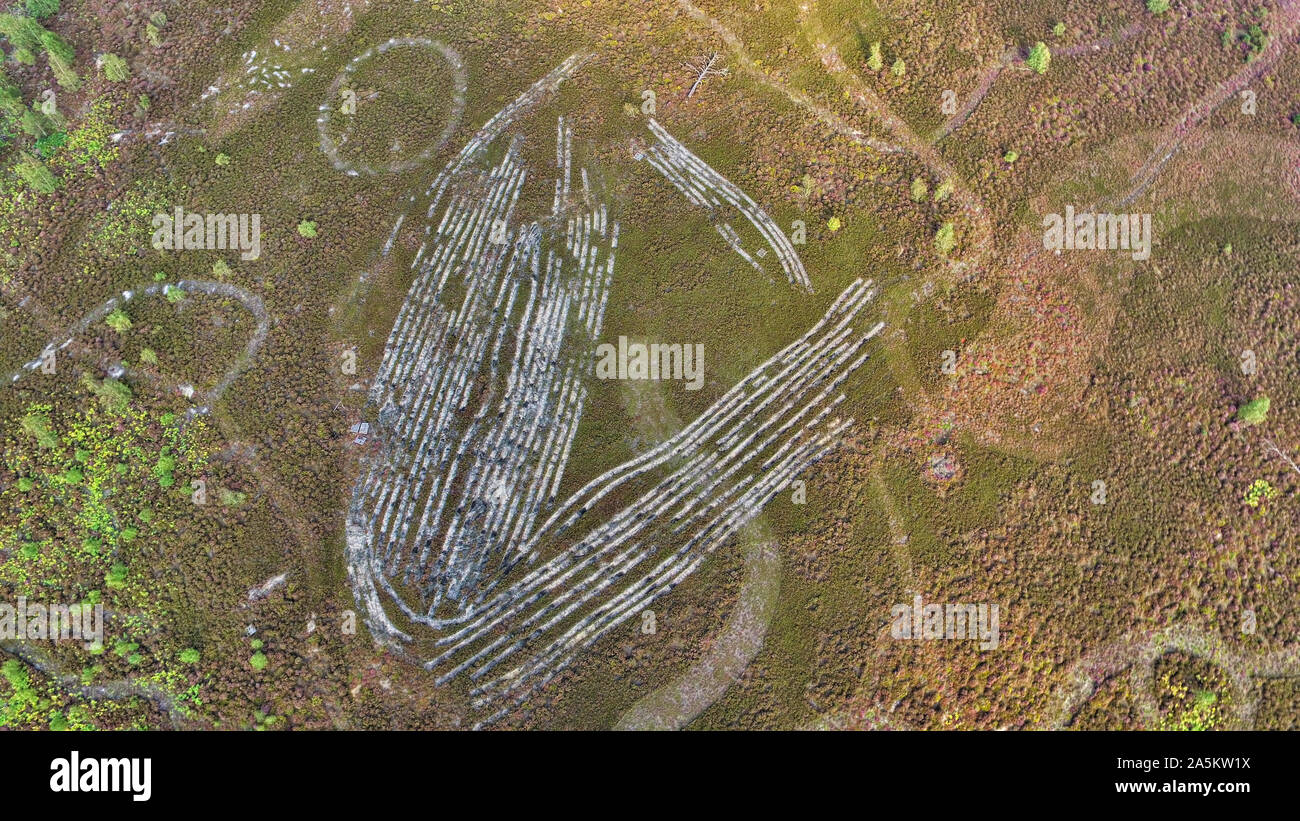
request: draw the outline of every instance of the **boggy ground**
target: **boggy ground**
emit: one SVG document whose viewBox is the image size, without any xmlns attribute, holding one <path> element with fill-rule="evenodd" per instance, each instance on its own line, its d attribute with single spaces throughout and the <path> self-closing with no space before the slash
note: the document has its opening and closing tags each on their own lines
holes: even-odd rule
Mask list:
<svg viewBox="0 0 1300 821">
<path fill-rule="evenodd" d="M 1294 726 L 1288 662 L 1296 640 L 1295 457 L 1296 205 L 1294 3 L 1245 3 L 1151 14 L 1139 2 L 890 5 L 835 2 L 461 3 L 294 2 L 207 4 L 73 2 L 44 23 L 74 46 L 81 88 L 57 93 L 69 138 L 48 160 L 61 188 L 38 197 L 12 173 L 30 138 L 6 149 L 5 265 L 0 288 L 4 374 L 21 367 L 111 296 L 143 284 L 220 280 L 259 296 L 271 321 L 254 360 L 193 423 L 179 424 L 243 352 L 258 320 L 236 300 L 199 294 L 131 300 L 122 331 L 98 321 L 58 354 L 56 373 L 35 370 L 1 391 L 0 580 L 7 594 L 102 601 L 111 615 L 104 653 L 44 644 L 37 653 L 5 646 L 4 721 L 11 726 L 465 727 L 476 721 L 460 684 L 435 689 L 427 672 L 369 641 L 344 573 L 342 519 L 365 446 L 354 446 L 347 426 L 374 413 L 364 395 L 410 281 L 419 233 L 390 231 L 408 201 L 490 115 L 573 52 L 590 52 L 592 62 L 520 129 L 542 163 L 561 112 L 625 226 L 606 326 L 610 331 L 706 345 L 706 389 L 594 382 L 564 486 L 568 491 L 668 436 L 810 324 L 859 275 L 881 284 L 875 309 L 887 325 L 867 366 L 845 387 L 856 425 L 837 451 L 807 474 L 807 504 L 781 493 L 752 528 L 657 605 L 654 634 L 633 619 L 500 726 L 612 727 L 636 704 L 710 658 L 748 584 L 753 544 L 779 544 L 777 595 L 754 661 L 687 727 L 1141 727 Z M 348 176 L 320 152 L 316 120 L 336 77 L 352 57 L 393 37 L 429 37 L 457 51 L 471 79 L 459 124 L 445 146 L 414 171 Z M 643 90 L 656 92 L 656 120 L 787 226 L 804 219 L 809 242 L 797 247 L 816 293 L 762 279 L 633 152 L 647 143 Z M 416 141 L 437 140 L 452 90 L 438 55 L 406 53 L 359 76 L 384 120 L 348 146 L 371 165 L 411 159 Z M 1068 204 L 1153 214 L 1156 240 L 1149 261 L 1101 251 L 1050 253 L 1041 246 L 1041 217 Z M 998 603 L 1001 639 L 995 651 L 962 641 L 906 642 L 889 637 L 890 606 L 921 592 L 927 601 Z M 225 251 L 154 252 L 149 218 L 178 204 L 193 212 L 261 214 L 262 258 Z M 29 104 L 55 84 L 43 57 L 33 66 L 5 65 Z M 691 63 L 716 51 L 728 69 L 689 96 Z M 103 51 L 126 57 L 130 79 L 112 83 L 93 63 Z M 1238 408 L 1264 394 L 1272 405 L 1260 425 L 1236 424 Z M 1040 39 L 1054 55 L 1041 77 L 1023 59 Z M 167 14 L 154 46 L 146 28 L 154 11 Z M 949 223 L 955 241 L 945 254 L 935 240 Z M 195 505 L 191 480 L 205 481 L 207 504 Z M 172 391 L 193 384 L 197 403 Z M 41 445 L 42 422 L 59 440 Z"/>
</svg>

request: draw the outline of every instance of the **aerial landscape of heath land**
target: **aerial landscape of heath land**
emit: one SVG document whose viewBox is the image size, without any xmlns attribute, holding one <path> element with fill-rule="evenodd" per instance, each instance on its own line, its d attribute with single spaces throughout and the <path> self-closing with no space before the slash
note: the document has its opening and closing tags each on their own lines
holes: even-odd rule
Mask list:
<svg viewBox="0 0 1300 821">
<path fill-rule="evenodd" d="M 0 35 L 0 728 L 34 730 L 1047 730 L 1300 730 L 1300 0 L 4 0 Z"/>
</svg>

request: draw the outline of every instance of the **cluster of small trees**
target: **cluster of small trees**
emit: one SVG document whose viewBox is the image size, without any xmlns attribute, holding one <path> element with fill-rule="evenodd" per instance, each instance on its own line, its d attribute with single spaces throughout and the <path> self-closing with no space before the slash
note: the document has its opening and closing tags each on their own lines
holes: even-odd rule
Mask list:
<svg viewBox="0 0 1300 821">
<path fill-rule="evenodd" d="M 56 99 L 52 91 L 47 91 L 39 103 L 31 107 L 24 102 L 20 88 L 0 68 L 0 125 L 6 137 L 16 129 L 34 139 L 33 149 L 22 151 L 13 171 L 27 187 L 40 194 L 54 193 L 58 185 L 58 178 L 43 162 L 67 139 L 65 118 L 58 111 Z M 24 8 L 0 13 L 0 37 L 12 47 L 9 56 L 15 63 L 34 66 L 37 54 L 44 53 L 54 78 L 61 88 L 71 92 L 80 89 L 81 79 L 74 67 L 75 49 L 58 34 L 45 28 L 39 21 L 58 13 L 59 0 L 28 0 Z M 116 54 L 101 54 L 95 63 L 109 82 L 123 82 L 131 76 L 126 60 Z M 149 24 L 155 31 L 166 22 L 164 17 L 156 14 Z M 141 104 L 147 108 L 147 97 Z"/>
<path fill-rule="evenodd" d="M 0 68 L 0 118 L 7 133 L 16 128 L 36 141 L 32 152 L 23 151 L 14 168 L 16 174 L 31 189 L 44 195 L 57 189 L 58 179 L 41 161 L 66 140 L 65 121 L 58 111 L 53 92 L 47 94 L 38 106 L 29 108 L 24 102 L 19 87 Z M 0 35 L 11 47 L 10 58 L 21 65 L 34 65 L 38 53 L 43 52 L 59 86 L 69 90 L 79 89 L 80 79 L 73 67 L 75 52 L 72 46 L 56 33 L 45 28 L 39 21 L 55 14 L 59 8 L 59 0 L 27 0 L 24 13 L 20 10 L 0 13 Z"/>
<path fill-rule="evenodd" d="M 876 41 L 870 44 L 869 56 L 867 60 L 867 65 L 870 70 L 874 72 L 878 72 L 884 67 L 884 59 L 881 41 Z M 891 73 L 895 76 L 901 77 L 906 73 L 906 64 L 901 56 L 895 58 L 890 68 Z"/>
<path fill-rule="evenodd" d="M 75 54 L 72 47 L 57 34 L 45 28 L 38 20 L 57 12 L 58 0 L 28 0 L 26 14 L 10 12 L 0 13 L 0 35 L 12 46 L 11 59 L 23 65 L 35 65 L 37 53 L 44 52 L 57 82 L 64 88 L 75 90 L 80 84 L 80 79 L 71 65 Z"/>
</svg>

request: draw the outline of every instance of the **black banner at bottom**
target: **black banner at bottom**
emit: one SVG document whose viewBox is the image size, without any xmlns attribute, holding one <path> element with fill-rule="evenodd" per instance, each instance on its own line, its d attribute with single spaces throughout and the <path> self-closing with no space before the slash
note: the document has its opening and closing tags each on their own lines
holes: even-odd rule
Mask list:
<svg viewBox="0 0 1300 821">
<path fill-rule="evenodd" d="M 1286 734 L 1244 733 L 677 733 L 221 733 L 5 734 L 7 798 L 29 798 L 50 810 L 112 806 L 127 812 L 182 809 L 261 811 L 279 808 L 388 811 L 394 800 L 447 809 L 484 799 L 499 807 L 596 806 L 601 798 L 650 808 L 704 802 L 766 806 L 775 799 L 819 808 L 831 801 L 869 802 L 887 796 L 927 807 L 964 806 L 990 800 L 1032 807 L 1114 807 L 1195 802 L 1218 809 L 1245 806 L 1256 799 L 1287 800 L 1295 784 L 1294 751 Z"/>
</svg>

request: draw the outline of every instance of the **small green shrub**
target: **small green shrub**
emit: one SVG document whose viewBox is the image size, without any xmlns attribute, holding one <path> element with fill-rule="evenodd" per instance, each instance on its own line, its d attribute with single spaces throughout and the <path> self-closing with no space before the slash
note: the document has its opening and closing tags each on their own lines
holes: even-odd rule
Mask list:
<svg viewBox="0 0 1300 821">
<path fill-rule="evenodd" d="M 1262 396 L 1240 407 L 1236 419 L 1245 426 L 1250 426 L 1263 422 L 1270 408 L 1271 402 L 1269 396 Z"/>
<path fill-rule="evenodd" d="M 130 76 L 130 70 L 125 60 L 120 56 L 110 53 L 100 54 L 96 63 L 108 81 L 116 83 L 126 81 Z"/>
<path fill-rule="evenodd" d="M 105 319 L 106 324 L 119 333 L 124 333 L 132 328 L 132 323 L 129 317 L 121 307 L 113 310 Z"/>
<path fill-rule="evenodd" d="M 952 222 L 944 222 L 936 232 L 935 241 L 936 250 L 942 255 L 946 256 L 956 247 L 955 230 Z"/>
<path fill-rule="evenodd" d="M 870 53 L 867 62 L 868 67 L 873 71 L 878 72 L 883 66 L 883 61 L 882 44 L 878 41 L 870 44 Z"/>
<path fill-rule="evenodd" d="M 1051 56 L 1050 51 L 1047 45 L 1040 40 L 1032 46 L 1026 60 L 1027 65 L 1033 70 L 1040 74 L 1046 73 L 1050 64 Z"/>
</svg>

